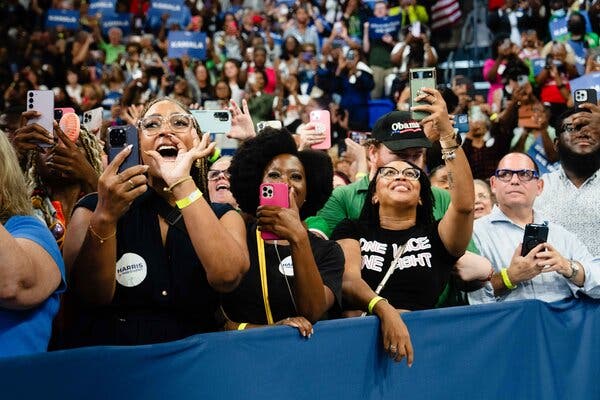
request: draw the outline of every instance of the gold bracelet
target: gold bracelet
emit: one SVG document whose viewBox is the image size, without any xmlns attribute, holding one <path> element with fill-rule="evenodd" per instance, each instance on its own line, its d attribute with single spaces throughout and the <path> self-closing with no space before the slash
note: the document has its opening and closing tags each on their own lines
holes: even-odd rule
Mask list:
<svg viewBox="0 0 600 400">
<path fill-rule="evenodd" d="M 171 193 L 174 188 L 178 185 L 183 183 L 189 180 L 193 180 L 194 179 L 190 176 L 186 176 L 178 180 L 170 186 L 167 188 L 163 188 L 164 192 L 166 192 Z"/>
<path fill-rule="evenodd" d="M 88 227 L 89 231 L 93 234 L 92 235 L 99 239 L 100 243 L 101 244 L 102 244 L 107 240 L 111 238 L 116 236 L 117 232 L 116 228 L 115 231 L 115 232 L 108 236 L 103 238 L 97 233 L 96 233 L 92 227 L 91 223 Z"/>
</svg>

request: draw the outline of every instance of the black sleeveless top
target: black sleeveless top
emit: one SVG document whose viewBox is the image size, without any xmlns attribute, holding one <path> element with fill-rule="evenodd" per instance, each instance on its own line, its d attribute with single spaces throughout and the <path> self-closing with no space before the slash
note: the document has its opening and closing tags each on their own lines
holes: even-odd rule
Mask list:
<svg viewBox="0 0 600 400">
<path fill-rule="evenodd" d="M 116 289 L 112 302 L 107 306 L 92 308 L 80 308 L 75 324 L 67 333 L 69 346 L 106 345 L 134 345 L 177 340 L 193 334 L 214 331 L 221 327 L 215 316 L 219 301 L 219 295 L 208 283 L 205 271 L 195 251 L 183 224 L 169 226 L 165 245 L 162 244 L 158 216 L 161 209 L 169 212 L 175 210 L 151 189 L 134 201 L 130 208 L 118 221 L 117 230 Z M 83 198 L 76 206 L 94 210 L 98 200 L 96 193 Z M 212 204 L 213 210 L 219 219 L 226 213 L 233 210 L 232 206 L 221 204 Z"/>
</svg>

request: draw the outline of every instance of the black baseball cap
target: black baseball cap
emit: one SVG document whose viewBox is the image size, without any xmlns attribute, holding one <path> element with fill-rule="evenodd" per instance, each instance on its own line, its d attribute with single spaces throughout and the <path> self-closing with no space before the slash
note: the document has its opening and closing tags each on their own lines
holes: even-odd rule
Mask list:
<svg viewBox="0 0 600 400">
<path fill-rule="evenodd" d="M 379 118 L 375 123 L 372 130 L 372 138 L 381 142 L 392 151 L 398 151 L 410 148 L 431 148 L 432 144 L 425 135 L 418 121 L 414 120 L 409 112 L 403 111 L 392 111 Z"/>
</svg>

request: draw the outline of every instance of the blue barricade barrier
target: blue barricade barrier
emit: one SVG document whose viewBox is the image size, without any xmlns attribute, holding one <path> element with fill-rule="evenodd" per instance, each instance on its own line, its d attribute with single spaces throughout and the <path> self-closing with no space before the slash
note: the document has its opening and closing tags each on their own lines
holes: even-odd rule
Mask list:
<svg viewBox="0 0 600 400">
<path fill-rule="evenodd" d="M 301 338 L 296 329 L 281 326 L 253 330 L 205 334 L 166 344 L 130 347 L 94 347 L 0 360 L 1 393 L 2 399 L 128 399 L 445 399 L 600 399 L 597 378 L 600 367 L 600 301 L 578 300 L 548 304 L 536 301 L 524 301 L 406 313 L 403 317 L 409 328 L 415 350 L 415 361 L 412 368 L 391 361 L 382 351 L 378 320 L 374 317 L 319 322 L 315 325 L 313 337 L 308 340 Z"/>
</svg>

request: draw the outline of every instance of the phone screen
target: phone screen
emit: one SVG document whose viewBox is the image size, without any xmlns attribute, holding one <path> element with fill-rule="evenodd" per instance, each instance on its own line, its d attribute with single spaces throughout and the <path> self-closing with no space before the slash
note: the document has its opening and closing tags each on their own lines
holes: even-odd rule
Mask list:
<svg viewBox="0 0 600 400">
<path fill-rule="evenodd" d="M 549 230 L 547 225 L 537 224 L 527 224 L 525 228 L 521 254 L 522 256 L 526 256 L 533 248 L 542 243 L 545 243 L 547 240 Z"/>
</svg>

